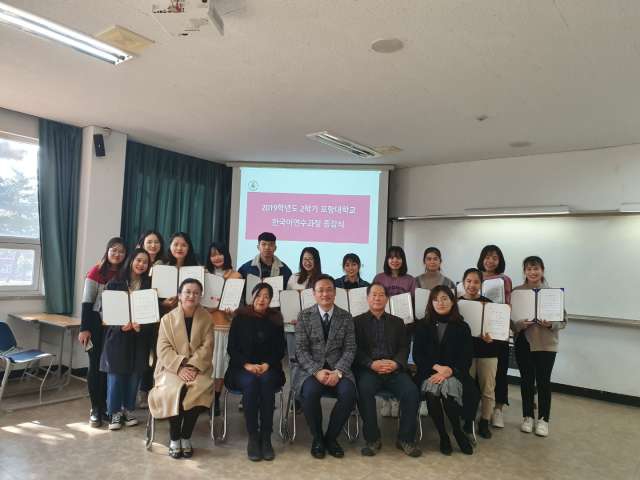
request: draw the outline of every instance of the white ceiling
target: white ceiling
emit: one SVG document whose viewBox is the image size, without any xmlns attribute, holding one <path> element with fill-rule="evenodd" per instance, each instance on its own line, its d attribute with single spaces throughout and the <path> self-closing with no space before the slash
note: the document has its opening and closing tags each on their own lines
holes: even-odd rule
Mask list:
<svg viewBox="0 0 640 480">
<path fill-rule="evenodd" d="M 242 10 L 224 16 L 226 31 L 223 38 L 213 29 L 209 34 L 184 38 L 173 37 L 150 15 L 150 0 L 4 0 L 11 4 L 94 35 L 117 23 L 157 42 L 136 58 L 117 67 L 0 25 L 0 103 L 2 107 L 78 125 L 106 126 L 129 134 L 135 140 L 212 160 L 225 161 L 360 163 L 358 159 L 305 139 L 305 133 L 328 129 L 370 146 L 397 145 L 404 152 L 380 158 L 377 163 L 403 166 L 432 164 L 640 143 L 640 1 L 631 0 L 234 0 Z M 407 46 L 396 54 L 372 53 L 370 42 L 383 37 L 400 37 Z M 512 148 L 509 142 L 532 141 L 530 148 Z M 488 115 L 486 122 L 476 121 L 478 115 Z"/>
</svg>

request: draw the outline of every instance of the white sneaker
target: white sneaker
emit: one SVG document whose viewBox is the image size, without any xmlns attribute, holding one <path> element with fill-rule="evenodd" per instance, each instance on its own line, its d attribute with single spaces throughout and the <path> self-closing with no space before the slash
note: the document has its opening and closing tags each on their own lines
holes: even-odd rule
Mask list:
<svg viewBox="0 0 640 480">
<path fill-rule="evenodd" d="M 382 400 L 382 404 L 381 406 L 380 413 L 382 417 L 390 417 L 391 415 L 391 405 L 390 401 L 386 400 Z"/>
<path fill-rule="evenodd" d="M 398 418 L 399 414 L 399 405 L 400 407 L 399 401 L 394 399 L 390 401 L 391 407 L 391 417 L 396 418 Z"/>
<path fill-rule="evenodd" d="M 498 428 L 504 428 L 504 418 L 502 409 L 496 408 L 495 408 L 493 412 L 492 419 L 492 426 Z"/>
<path fill-rule="evenodd" d="M 420 406 L 420 416 L 423 417 L 427 417 L 428 415 L 428 410 L 427 406 L 426 401 L 421 401 Z"/>
<path fill-rule="evenodd" d="M 534 425 L 534 419 L 531 417 L 524 417 L 521 426 L 520 430 L 525 433 L 532 433 Z"/>
<path fill-rule="evenodd" d="M 535 435 L 543 437 L 547 437 L 549 433 L 549 425 L 547 421 L 539 419 L 536 425 L 535 430 Z"/>
</svg>

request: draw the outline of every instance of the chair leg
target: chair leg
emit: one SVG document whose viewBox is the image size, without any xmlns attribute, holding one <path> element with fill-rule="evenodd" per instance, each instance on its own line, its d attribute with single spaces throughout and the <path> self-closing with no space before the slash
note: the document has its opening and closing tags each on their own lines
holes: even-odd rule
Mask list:
<svg viewBox="0 0 640 480">
<path fill-rule="evenodd" d="M 49 365 L 42 380 L 39 391 L 39 402 L 42 403 L 42 394 L 44 386 L 44 385 L 49 374 L 55 357 L 52 356 L 50 359 Z"/>
<path fill-rule="evenodd" d="M 11 363 L 9 359 L 7 358 L 1 358 L 4 360 L 5 364 L 4 377 L 3 375 L 2 383 L 0 386 L 0 407 L 1 405 L 4 392 L 10 376 L 11 370 Z"/>
<path fill-rule="evenodd" d="M 221 441 L 225 441 L 226 440 L 227 430 L 227 419 L 228 397 L 228 390 L 225 388 L 224 396 L 223 401 L 223 431 L 221 437 Z"/>
<path fill-rule="evenodd" d="M 149 410 L 148 414 L 146 426 L 145 431 L 145 448 L 150 451 L 154 440 L 155 432 L 155 420 L 150 411 Z"/>
<path fill-rule="evenodd" d="M 210 416 L 209 420 L 210 436 L 211 438 L 215 445 L 216 441 L 214 428 L 214 424 L 215 416 L 213 411 L 214 407 L 213 402 L 210 408 Z"/>
<path fill-rule="evenodd" d="M 287 416 L 292 418 L 291 425 L 292 429 L 289 433 L 289 443 L 292 445 L 296 437 L 297 431 L 296 421 L 295 400 L 295 395 L 294 390 L 290 389 L 287 402 Z M 287 425 L 289 423 L 287 418 Z"/>
</svg>

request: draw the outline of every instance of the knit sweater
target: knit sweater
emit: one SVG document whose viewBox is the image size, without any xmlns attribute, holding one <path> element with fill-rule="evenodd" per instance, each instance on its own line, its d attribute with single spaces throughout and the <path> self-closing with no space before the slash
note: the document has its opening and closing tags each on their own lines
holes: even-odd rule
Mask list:
<svg viewBox="0 0 640 480">
<path fill-rule="evenodd" d="M 530 346 L 530 351 L 542 351 L 557 352 L 559 345 L 559 330 L 565 328 L 567 323 L 567 315 L 565 310 L 564 315 L 564 320 L 561 322 L 551 322 L 551 328 L 544 327 L 535 323 L 526 328 L 524 326 L 524 321 L 520 320 L 516 320 L 512 322 L 512 327 L 516 335 L 524 334 Z M 512 289 L 515 290 L 529 290 L 533 289 L 530 285 L 524 284 Z M 544 283 L 540 288 L 548 288 L 548 284 Z"/>
<path fill-rule="evenodd" d="M 404 293 L 410 293 L 413 298 L 416 286 L 416 281 L 414 277 L 410 275 L 406 275 L 395 277 L 382 272 L 375 276 L 372 283 L 379 283 L 386 287 L 388 296 L 398 295 Z"/>
</svg>

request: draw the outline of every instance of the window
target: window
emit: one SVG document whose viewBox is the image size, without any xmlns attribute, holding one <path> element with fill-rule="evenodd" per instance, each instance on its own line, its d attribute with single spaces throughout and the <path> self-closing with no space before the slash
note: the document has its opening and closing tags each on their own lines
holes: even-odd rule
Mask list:
<svg viewBox="0 0 640 480">
<path fill-rule="evenodd" d="M 0 136 L 0 297 L 19 294 L 41 294 L 41 271 L 38 202 L 37 164 L 38 144 L 36 140 L 21 137 L 7 136 Z"/>
</svg>

